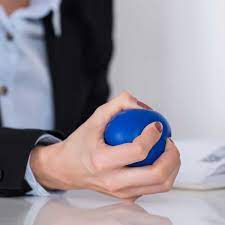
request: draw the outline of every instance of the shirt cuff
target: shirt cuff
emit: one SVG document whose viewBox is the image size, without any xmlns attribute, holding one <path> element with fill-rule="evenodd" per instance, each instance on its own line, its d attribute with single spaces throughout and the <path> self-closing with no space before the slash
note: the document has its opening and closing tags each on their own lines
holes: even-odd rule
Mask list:
<svg viewBox="0 0 225 225">
<path fill-rule="evenodd" d="M 26 193 L 28 195 L 39 196 L 46 197 L 50 195 L 51 193 L 43 188 L 37 181 L 34 175 L 30 166 L 30 157 L 29 157 L 26 169 L 25 175 L 25 179 L 31 188 L 32 190 Z M 49 134 L 44 134 L 46 135 L 43 135 L 36 141 L 35 146 L 41 143 L 43 144 L 47 144 L 48 145 L 57 143 L 61 141 L 61 140 Z"/>
</svg>

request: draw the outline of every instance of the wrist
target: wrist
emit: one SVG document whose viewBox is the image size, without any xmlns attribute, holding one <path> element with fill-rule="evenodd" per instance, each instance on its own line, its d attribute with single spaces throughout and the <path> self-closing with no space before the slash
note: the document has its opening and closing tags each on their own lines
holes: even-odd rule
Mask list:
<svg viewBox="0 0 225 225">
<path fill-rule="evenodd" d="M 60 158 L 60 154 L 63 150 L 64 146 L 63 142 L 62 142 L 47 146 L 38 146 L 33 149 L 31 153 L 30 160 L 30 166 L 35 178 L 39 184 L 43 187 L 48 190 L 65 190 L 65 188 L 60 178 L 59 177 L 58 169 L 60 169 L 60 162 L 61 162 Z"/>
</svg>

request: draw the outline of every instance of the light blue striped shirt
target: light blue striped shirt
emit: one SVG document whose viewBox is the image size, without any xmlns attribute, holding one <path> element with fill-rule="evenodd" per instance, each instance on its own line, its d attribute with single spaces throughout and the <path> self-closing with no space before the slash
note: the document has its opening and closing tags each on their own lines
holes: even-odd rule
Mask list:
<svg viewBox="0 0 225 225">
<path fill-rule="evenodd" d="M 29 7 L 19 9 L 8 16 L 0 4 L 0 52 L 1 56 L 0 63 L 0 86 L 5 86 L 8 90 L 7 94 L 0 97 L 0 104 L 2 123 L 4 127 L 21 128 L 31 128 L 52 130 L 54 126 L 54 118 L 52 90 L 46 51 L 44 36 L 44 27 L 42 23 L 42 18 L 52 11 L 53 13 L 52 21 L 54 29 L 56 35 L 60 35 L 61 31 L 60 22 L 60 6 L 61 0 L 31 0 Z M 36 181 L 28 164 L 25 178 L 28 182 L 33 190 L 30 194 L 41 195 L 46 195 L 48 194 Z M 49 140 L 49 136 L 39 137 L 52 142 L 59 141 L 53 138 Z M 9 33 L 11 37 L 9 40 Z"/>
</svg>

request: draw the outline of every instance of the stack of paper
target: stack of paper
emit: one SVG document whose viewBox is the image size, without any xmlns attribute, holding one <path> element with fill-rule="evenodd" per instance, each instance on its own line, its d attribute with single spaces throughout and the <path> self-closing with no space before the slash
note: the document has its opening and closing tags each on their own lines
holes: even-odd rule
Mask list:
<svg viewBox="0 0 225 225">
<path fill-rule="evenodd" d="M 174 186 L 175 188 L 194 189 L 205 190 L 210 189 L 225 188 L 225 137 L 224 140 L 181 140 L 175 141 L 180 151 L 181 155 L 181 159 L 182 163 L 181 168 Z"/>
</svg>

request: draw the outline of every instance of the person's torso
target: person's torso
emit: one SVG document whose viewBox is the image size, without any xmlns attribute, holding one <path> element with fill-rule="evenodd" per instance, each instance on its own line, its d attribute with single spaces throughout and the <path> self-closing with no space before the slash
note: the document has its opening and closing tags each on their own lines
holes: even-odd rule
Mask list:
<svg viewBox="0 0 225 225">
<path fill-rule="evenodd" d="M 8 16 L 1 6 L 0 9 L 0 53 L 1 57 L 0 64 L 0 86 L 4 92 L 0 98 L 1 117 L 2 125 L 6 127 L 21 128 L 30 128 L 53 129 L 54 125 L 54 113 L 52 89 L 46 49 L 44 25 L 42 19 L 52 11 L 54 13 L 52 21 L 58 36 L 60 31 L 59 10 L 60 2 L 57 0 L 45 1 L 37 0 L 31 2 L 30 6 L 26 8 L 22 8 L 17 10 Z"/>
<path fill-rule="evenodd" d="M 31 60 L 30 55 L 26 55 L 25 59 L 21 57 L 20 62 L 23 60 L 30 62 L 29 68 L 19 72 L 26 72 L 26 74 L 19 74 L 23 77 L 30 79 L 28 80 L 17 77 L 17 82 L 13 85 L 20 85 L 23 95 L 15 94 L 16 98 L 16 107 L 12 106 L 14 115 L 18 107 L 26 109 L 26 114 L 16 114 L 22 116 L 18 120 L 23 117 L 23 122 L 19 122 L 19 127 L 53 129 L 59 130 L 68 135 L 83 123 L 99 105 L 105 103 L 108 96 L 108 85 L 106 80 L 106 76 L 112 52 L 112 0 L 99 0 L 95 2 L 87 0 L 62 0 L 60 7 L 60 13 L 54 13 L 57 7 L 53 4 L 52 8 L 34 20 L 28 20 L 29 28 L 31 21 L 33 21 L 32 26 L 35 26 L 35 34 L 40 33 L 34 40 L 30 40 L 29 53 L 33 52 L 32 57 L 36 58 L 31 66 Z M 39 107 L 35 104 L 36 111 L 32 110 L 33 104 L 33 91 L 36 92 L 35 98 L 39 95 Z M 52 1 L 36 0 L 30 0 L 34 3 L 40 2 L 47 5 Z M 1 99 L 6 97 L 10 91 L 5 95 L 1 95 L 1 87 L 0 90 L 0 108 L 2 108 Z M 12 120 L 11 124 L 14 129 L 16 123 Z M 1 86 L 1 79 L 5 76 L 0 74 L 0 88 Z M 29 16 L 36 16 L 33 10 Z M 36 65 L 36 61 L 38 61 L 42 69 Z M 24 96 L 29 100 L 24 104 Z M 6 101 L 6 105 L 11 105 L 11 101 Z M 23 46 L 29 45 L 23 41 Z M 33 79 L 40 84 L 34 84 Z M 35 67 L 38 71 L 32 71 Z M 6 124 L 1 124 L 0 118 L 0 127 Z M 30 120 L 29 124 L 24 120 Z M 34 41 L 36 47 L 33 51 L 34 45 Z M 6 116 L 9 111 L 5 111 Z M 3 31 L 2 37 L 5 38 Z M 40 71 L 45 71 L 41 74 L 40 75 Z M 46 94 L 40 94 L 41 92 Z"/>
</svg>

